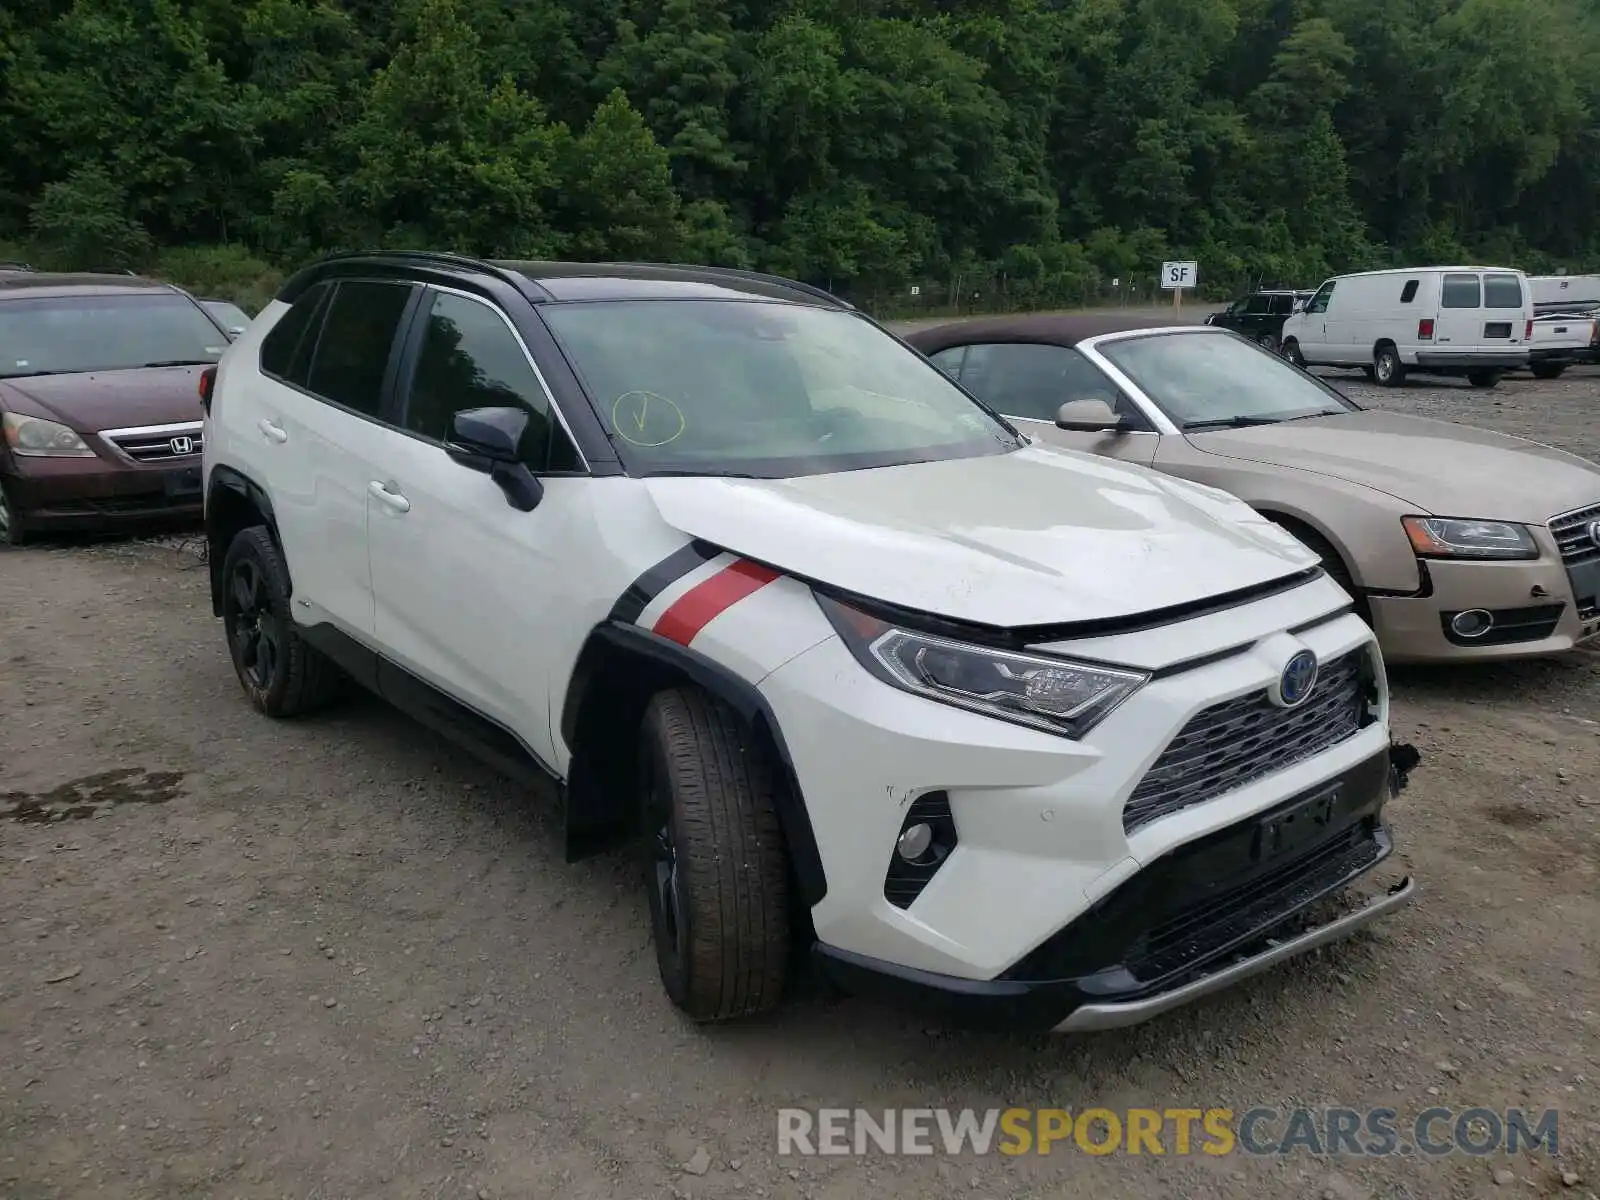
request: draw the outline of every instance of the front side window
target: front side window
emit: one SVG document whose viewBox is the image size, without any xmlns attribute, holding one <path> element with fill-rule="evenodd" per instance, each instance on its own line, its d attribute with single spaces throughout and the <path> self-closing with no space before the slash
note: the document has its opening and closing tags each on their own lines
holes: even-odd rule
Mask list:
<svg viewBox="0 0 1600 1200">
<path fill-rule="evenodd" d="M 974 402 L 931 362 L 853 312 L 750 300 L 644 300 L 549 304 L 540 308 L 630 473 L 786 477 L 1010 452 L 1023 444 L 1014 432 Z"/>
<path fill-rule="evenodd" d="M 1059 406 L 1070 401 L 1097 399 L 1116 409 L 1120 396 L 1118 388 L 1101 370 L 1074 348 L 1039 344 L 980 344 L 969 347 L 961 379 L 965 386 L 997 411 L 1012 417 L 1054 422 Z"/>
<path fill-rule="evenodd" d="M 1441 308 L 1452 309 L 1476 309 L 1481 307 L 1480 279 L 1476 274 L 1445 274 L 1443 281 L 1441 299 Z"/>
<path fill-rule="evenodd" d="M 568 471 L 578 469 L 578 456 L 552 411 L 550 402 L 522 346 L 500 314 L 484 303 L 452 294 L 436 293 L 429 310 L 421 348 L 406 407 L 404 428 L 442 444 L 451 437 L 453 419 L 459 411 L 478 408 L 520 408 L 531 416 L 521 449 L 524 463 L 534 471 Z"/>
<path fill-rule="evenodd" d="M 1326 312 L 1336 285 L 1330 281 L 1322 286 L 1314 296 L 1307 308 L 1308 313 L 1321 314 Z"/>
<path fill-rule="evenodd" d="M 312 357 L 307 386 L 312 393 L 369 417 L 379 415 L 382 405 L 384 381 L 390 356 L 411 292 L 409 284 L 382 282 L 340 281 L 330 301 Z"/>
<path fill-rule="evenodd" d="M 1484 298 L 1484 307 L 1491 309 L 1513 309 L 1520 310 L 1523 306 L 1523 292 L 1520 279 L 1516 275 L 1508 274 L 1491 274 L 1483 276 Z"/>
<path fill-rule="evenodd" d="M 1355 406 L 1313 377 L 1288 365 L 1282 358 L 1243 339 L 1221 334 L 1175 333 L 1137 336 L 1098 343 L 1097 349 L 1129 378 L 1177 424 L 1189 428 L 1260 424 L 1354 411 Z"/>
<path fill-rule="evenodd" d="M 6 299 L 0 302 L 0 378 L 125 370 L 170 365 L 215 364 L 229 342 L 213 321 L 188 297 L 173 293 L 134 293 Z"/>
</svg>

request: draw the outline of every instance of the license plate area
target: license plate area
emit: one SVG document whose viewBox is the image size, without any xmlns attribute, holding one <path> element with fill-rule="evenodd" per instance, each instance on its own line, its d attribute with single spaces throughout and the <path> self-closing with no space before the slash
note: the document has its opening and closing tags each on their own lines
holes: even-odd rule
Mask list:
<svg viewBox="0 0 1600 1200">
<path fill-rule="evenodd" d="M 1512 325 L 1508 322 L 1493 322 L 1484 324 L 1484 338 L 1510 339 Z"/>
<path fill-rule="evenodd" d="M 194 466 L 169 471 L 164 474 L 163 481 L 165 495 L 170 499 L 199 496 L 202 484 L 200 467 Z"/>
<path fill-rule="evenodd" d="M 1339 809 L 1341 786 L 1333 785 L 1284 810 L 1279 811 L 1261 819 L 1257 826 L 1255 842 L 1256 860 L 1260 862 L 1287 855 L 1326 838 L 1333 829 Z"/>
</svg>

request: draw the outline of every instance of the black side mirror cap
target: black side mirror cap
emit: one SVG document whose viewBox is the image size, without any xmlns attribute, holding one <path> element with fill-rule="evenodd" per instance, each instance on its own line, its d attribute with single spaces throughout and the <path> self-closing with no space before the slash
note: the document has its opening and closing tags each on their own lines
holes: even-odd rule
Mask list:
<svg viewBox="0 0 1600 1200">
<path fill-rule="evenodd" d="M 451 437 L 444 448 L 451 459 L 470 469 L 486 473 L 500 488 L 508 503 L 519 511 L 528 512 L 537 507 L 543 496 L 543 485 L 521 459 L 521 443 L 530 421 L 529 414 L 522 408 L 500 407 L 463 410 L 453 416 Z"/>
</svg>

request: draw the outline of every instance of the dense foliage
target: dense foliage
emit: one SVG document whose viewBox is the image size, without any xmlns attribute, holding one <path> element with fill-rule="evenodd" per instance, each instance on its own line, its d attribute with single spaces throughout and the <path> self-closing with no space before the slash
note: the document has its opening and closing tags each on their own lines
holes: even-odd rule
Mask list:
<svg viewBox="0 0 1600 1200">
<path fill-rule="evenodd" d="M 915 284 L 924 302 L 1069 303 L 1150 284 L 1162 256 L 1197 257 L 1210 287 L 1317 282 L 1325 273 L 1404 258 L 1488 259 L 1542 269 L 1600 262 L 1600 7 L 1595 0 L 782 0 L 759 5 L 739 0 L 4 0 L 0 27 L 0 248 L 65 266 L 160 266 L 220 290 L 269 263 L 282 269 L 323 251 L 377 245 L 447 248 L 505 256 L 638 257 L 759 266 L 806 278 L 882 306 L 905 305 Z"/>
</svg>

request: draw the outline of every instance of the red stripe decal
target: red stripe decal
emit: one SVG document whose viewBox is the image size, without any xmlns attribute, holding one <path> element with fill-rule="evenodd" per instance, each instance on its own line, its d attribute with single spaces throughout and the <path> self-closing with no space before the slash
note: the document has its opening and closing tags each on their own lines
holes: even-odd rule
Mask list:
<svg viewBox="0 0 1600 1200">
<path fill-rule="evenodd" d="M 717 616 L 779 577 L 779 572 L 740 558 L 721 571 L 696 585 L 670 605 L 653 626 L 654 633 L 685 646 L 689 645 L 697 634 Z"/>
</svg>

